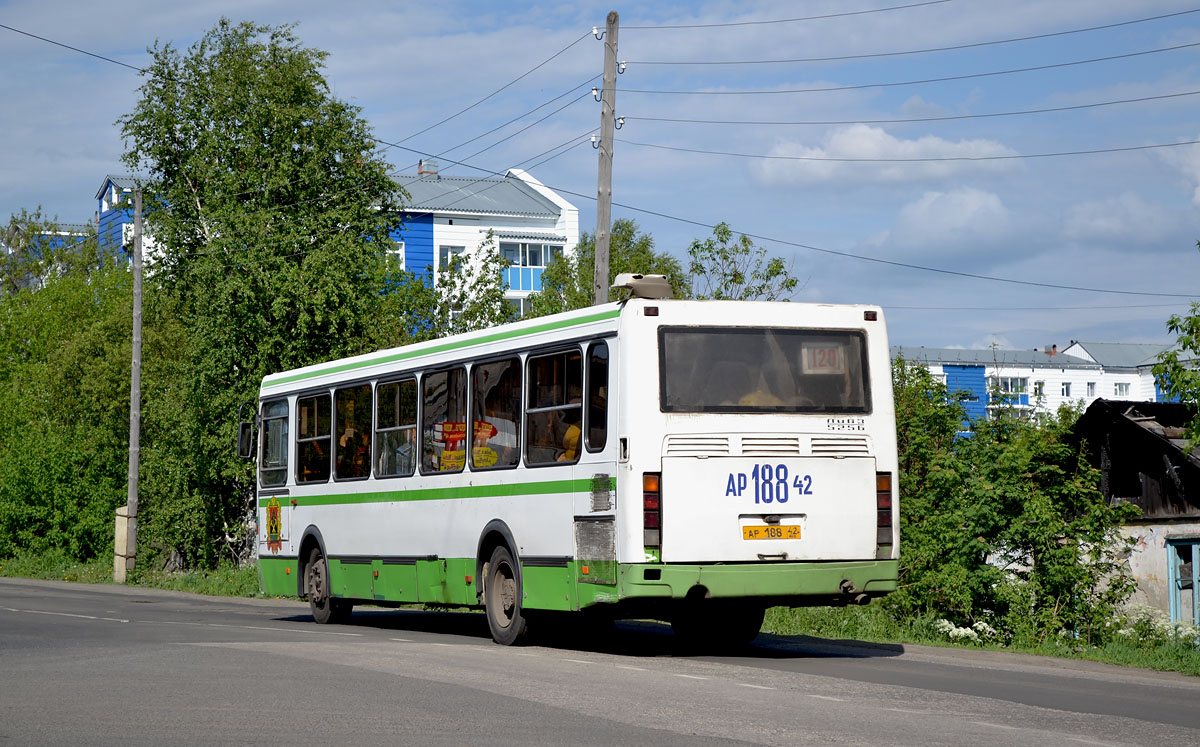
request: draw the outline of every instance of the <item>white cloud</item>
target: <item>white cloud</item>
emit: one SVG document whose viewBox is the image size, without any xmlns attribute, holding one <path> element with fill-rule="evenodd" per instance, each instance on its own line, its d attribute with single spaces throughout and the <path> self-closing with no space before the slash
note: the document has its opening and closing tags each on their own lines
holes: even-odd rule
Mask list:
<svg viewBox="0 0 1200 747">
<path fill-rule="evenodd" d="M 948 192 L 930 191 L 900 209 L 894 224 L 883 243 L 898 247 L 930 248 L 957 247 L 970 248 L 998 243 L 1011 234 L 1011 214 L 996 194 L 971 187 L 963 187 Z"/>
<path fill-rule="evenodd" d="M 1073 240 L 1128 241 L 1155 241 L 1171 233 L 1176 227 L 1178 222 L 1174 214 L 1161 206 L 1147 202 L 1136 193 L 1126 192 L 1116 197 L 1074 205 L 1068 209 L 1063 226 L 1063 237 Z"/>
<path fill-rule="evenodd" d="M 1200 208 L 1200 144 L 1167 149 L 1163 149 L 1160 155 L 1167 163 L 1177 168 L 1183 175 L 1189 186 L 1193 188 L 1192 202 Z"/>
<path fill-rule="evenodd" d="M 758 168 L 756 174 L 764 183 L 776 185 L 806 185 L 828 182 L 851 183 L 900 183 L 942 178 L 966 171 L 973 173 L 1014 169 L 1015 161 L 913 161 L 905 159 L 936 158 L 973 158 L 1016 155 L 1016 151 L 992 140 L 982 139 L 952 141 L 930 135 L 914 139 L 897 138 L 879 127 L 856 124 L 829 130 L 820 146 L 809 147 L 797 142 L 782 142 L 771 149 L 769 155 L 817 159 L 884 159 L 880 162 L 781 160 L 764 161 Z"/>
</svg>

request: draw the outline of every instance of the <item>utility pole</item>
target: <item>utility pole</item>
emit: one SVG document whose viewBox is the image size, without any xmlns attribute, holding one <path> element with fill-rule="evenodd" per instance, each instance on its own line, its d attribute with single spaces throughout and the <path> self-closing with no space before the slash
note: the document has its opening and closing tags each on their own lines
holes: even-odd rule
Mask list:
<svg viewBox="0 0 1200 747">
<path fill-rule="evenodd" d="M 611 220 L 612 176 L 612 164 L 615 117 L 615 85 L 617 70 L 618 13 L 612 10 L 607 16 L 604 40 L 605 46 L 603 77 L 603 89 L 601 97 L 601 133 L 599 147 L 597 215 L 597 226 L 595 238 L 594 305 L 607 304 L 609 291 L 609 259 Z"/>
<path fill-rule="evenodd" d="M 142 193 L 140 188 L 134 189 L 133 289 L 132 356 L 130 402 L 130 439 L 128 465 L 128 489 L 126 506 L 117 509 L 115 534 L 113 575 L 115 583 L 125 583 L 128 570 L 134 569 L 137 541 L 138 477 L 140 454 L 140 400 L 141 378 L 142 314 L 142 285 L 143 273 L 142 250 Z"/>
</svg>

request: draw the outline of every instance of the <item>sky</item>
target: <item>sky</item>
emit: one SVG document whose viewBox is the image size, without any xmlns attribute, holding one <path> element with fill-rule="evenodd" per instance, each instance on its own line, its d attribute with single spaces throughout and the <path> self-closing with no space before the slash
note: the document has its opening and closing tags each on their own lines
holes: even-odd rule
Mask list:
<svg viewBox="0 0 1200 747">
<path fill-rule="evenodd" d="M 616 114 L 625 118 L 614 143 L 612 217 L 634 219 L 660 250 L 685 258 L 688 245 L 722 221 L 787 262 L 801 283 L 796 301 L 879 304 L 884 308 L 892 344 L 935 347 L 1034 349 L 1082 341 L 1171 343 L 1165 320 L 1200 297 L 1200 144 L 1200 113 L 1200 0 L 1005 0 L 819 0 L 671 3 L 319 2 L 248 0 L 191 3 L 20 0 L 1 3 L 0 53 L 0 216 L 39 206 L 62 222 L 92 221 L 104 175 L 125 173 L 119 118 L 134 107 L 148 48 L 167 41 L 184 50 L 223 17 L 269 24 L 294 23 L 302 43 L 328 52 L 325 73 L 333 95 L 359 107 L 395 171 L 414 174 L 419 157 L 438 156 L 443 174 L 486 177 L 521 167 L 579 207 L 581 229 L 594 233 L 598 156 L 589 141 L 602 116 L 590 88 L 601 85 L 604 45 L 590 33 L 614 9 L 619 15 Z"/>
</svg>

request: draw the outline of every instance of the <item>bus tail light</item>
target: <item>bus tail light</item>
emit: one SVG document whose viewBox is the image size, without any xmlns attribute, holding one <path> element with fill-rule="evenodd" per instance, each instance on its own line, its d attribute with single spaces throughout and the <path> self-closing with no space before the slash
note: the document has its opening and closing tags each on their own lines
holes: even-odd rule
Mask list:
<svg viewBox="0 0 1200 747">
<path fill-rule="evenodd" d="M 656 555 L 661 549 L 661 504 L 660 473 L 643 473 L 643 516 L 644 546 L 648 552 L 653 551 Z"/>
<path fill-rule="evenodd" d="M 877 538 L 877 559 L 891 558 L 891 548 L 893 543 L 892 476 L 891 472 L 878 472 L 876 476 Z"/>
</svg>

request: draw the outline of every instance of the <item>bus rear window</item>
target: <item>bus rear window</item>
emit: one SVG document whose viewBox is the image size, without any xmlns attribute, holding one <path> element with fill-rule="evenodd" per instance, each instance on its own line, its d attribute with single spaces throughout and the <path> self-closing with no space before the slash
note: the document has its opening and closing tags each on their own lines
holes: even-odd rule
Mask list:
<svg viewBox="0 0 1200 747">
<path fill-rule="evenodd" d="M 870 413 L 870 400 L 864 333 L 851 331 L 744 328 L 664 327 L 659 329 L 661 409 L 665 412 L 742 412 Z"/>
</svg>

